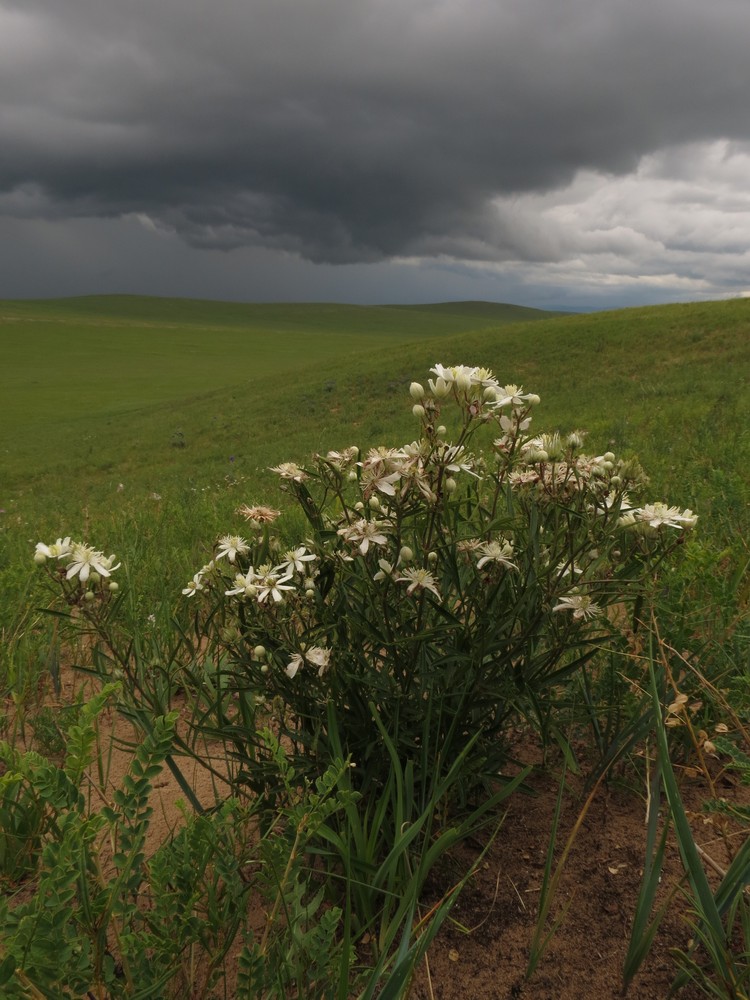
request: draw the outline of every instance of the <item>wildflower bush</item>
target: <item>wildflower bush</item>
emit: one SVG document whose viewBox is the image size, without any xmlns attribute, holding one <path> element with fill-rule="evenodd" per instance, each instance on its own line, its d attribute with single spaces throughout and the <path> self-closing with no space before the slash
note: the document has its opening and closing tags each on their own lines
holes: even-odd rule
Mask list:
<svg viewBox="0 0 750 1000">
<path fill-rule="evenodd" d="M 583 435 L 533 434 L 530 423 L 539 398 L 513 385 L 501 386 L 489 370 L 435 365 L 427 389 L 415 382 L 409 388 L 422 436 L 402 447 L 331 451 L 304 467 L 290 462 L 275 467 L 284 488 L 307 519 L 307 534 L 285 552 L 271 530 L 277 513 L 267 508 L 241 508 L 250 530 L 218 539 L 211 561 L 200 569 L 182 593 L 202 604 L 196 611 L 196 630 L 211 634 L 217 650 L 215 690 L 227 693 L 214 714 L 218 726 L 231 725 L 247 745 L 248 780 L 255 781 L 252 744 L 256 713 L 271 713 L 303 772 L 315 773 L 334 756 L 352 757 L 360 791 L 385 784 L 392 764 L 383 746 L 391 746 L 399 760 L 413 762 L 414 795 L 423 802 L 432 783 L 470 745 L 456 790 L 462 798 L 497 779 L 506 749 L 502 738 L 509 719 L 520 712 L 544 727 L 560 684 L 621 633 L 660 562 L 696 521 L 694 514 L 658 503 L 640 505 L 632 498 L 645 482 L 639 463 L 583 453 Z"/>
<path fill-rule="evenodd" d="M 379 447 L 362 455 L 355 446 L 318 456 L 305 468 L 290 461 L 273 468 L 308 525 L 303 538 L 286 549 L 275 530 L 279 512 L 268 507 L 240 507 L 248 530 L 220 537 L 209 560 L 182 591 L 196 605 L 193 623 L 198 642 L 212 654 L 190 681 L 205 705 L 199 725 L 230 740 L 243 764 L 243 779 L 257 792 L 268 792 L 257 733 L 270 717 L 299 774 L 317 776 L 334 759 L 352 759 L 358 790 L 384 786 L 395 757 L 412 763 L 414 795 L 419 803 L 459 756 L 465 761 L 456 789 L 462 799 L 497 779 L 505 755 L 503 734 L 511 716 L 526 715 L 546 732 L 563 683 L 589 664 L 596 653 L 622 638 L 661 562 L 697 521 L 692 511 L 636 500 L 646 480 L 637 461 L 583 452 L 583 434 L 534 433 L 530 428 L 539 397 L 514 385 L 503 385 L 485 368 L 435 365 L 426 389 L 416 381 L 409 387 L 421 437 L 401 447 Z M 118 588 L 116 558 L 67 537 L 37 545 L 35 559 L 56 577 L 68 602 L 101 633 Z"/>
<path fill-rule="evenodd" d="M 368 939 L 378 981 L 401 938 L 395 967 L 402 983 L 456 895 L 450 892 L 435 911 L 429 932 L 414 920 L 426 876 L 444 852 L 491 817 L 493 807 L 522 781 L 525 771 L 505 778 L 508 726 L 525 717 L 548 739 L 558 731 L 558 713 L 570 684 L 597 671 L 601 652 L 621 648 L 638 625 L 640 603 L 654 586 L 660 565 L 697 520 L 692 511 L 640 499 L 646 480 L 637 460 L 585 453 L 583 434 L 538 433 L 530 427 L 539 398 L 479 367 L 437 365 L 426 383 L 409 386 L 419 437 L 403 446 L 329 451 L 303 466 L 289 461 L 274 468 L 291 503 L 284 515 L 269 507 L 243 505 L 238 511 L 247 528 L 219 537 L 207 562 L 182 590 L 193 616 L 159 669 L 144 669 L 137 636 L 124 636 L 115 623 L 119 601 L 116 558 L 67 537 L 38 545 L 35 557 L 62 589 L 70 619 L 93 634 L 94 664 L 109 680 L 114 673 L 129 689 L 127 710 L 149 730 L 148 716 L 166 716 L 177 686 L 189 699 L 181 734 L 173 732 L 174 746 L 199 758 L 207 741 L 223 743 L 233 795 L 251 795 L 263 836 L 272 836 L 280 809 L 289 808 L 293 780 L 305 796 L 331 767 L 340 768 L 338 807 L 304 844 L 309 864 L 326 886 L 326 897 L 341 907 L 344 949 Z M 243 976 L 260 975 L 262 954 L 246 952 Z M 302 527 L 290 546 L 289 522 Z M 597 705 L 590 699 L 591 722 L 596 726 Z"/>
</svg>

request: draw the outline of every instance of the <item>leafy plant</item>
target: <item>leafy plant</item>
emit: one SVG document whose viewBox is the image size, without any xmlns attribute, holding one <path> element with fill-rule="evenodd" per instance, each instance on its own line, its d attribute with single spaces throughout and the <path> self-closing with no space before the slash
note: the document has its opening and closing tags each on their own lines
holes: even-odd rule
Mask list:
<svg viewBox="0 0 750 1000">
<path fill-rule="evenodd" d="M 657 754 L 650 801 L 646 863 L 624 971 L 625 984 L 630 982 L 650 949 L 661 921 L 675 892 L 662 904 L 650 919 L 659 882 L 667 839 L 671 825 L 681 857 L 689 889 L 685 891 L 688 901 L 694 942 L 689 949 L 675 949 L 673 953 L 681 972 L 675 981 L 674 991 L 692 979 L 706 995 L 727 1000 L 747 1000 L 750 983 L 750 900 L 747 889 L 750 884 L 750 837 L 745 837 L 716 890 L 712 890 L 704 869 L 703 856 L 695 841 L 679 789 L 671 759 L 668 737 L 669 708 L 685 703 L 673 701 L 665 713 L 663 706 L 667 679 L 674 685 L 665 651 L 656 623 L 652 622 L 648 666 Z M 750 769 L 745 752 L 719 738 L 719 744 L 730 757 L 733 764 L 750 779 Z M 668 819 L 658 836 L 658 809 L 660 788 L 664 793 L 668 809 Z M 747 827 L 749 818 L 743 812 L 718 802 L 706 806 L 721 811 L 728 809 Z M 695 749 L 714 752 L 715 745 L 704 740 Z"/>
<path fill-rule="evenodd" d="M 239 507 L 248 535 L 224 534 L 182 593 L 194 606 L 192 630 L 180 629 L 171 645 L 149 646 L 140 631 L 117 623 L 124 600 L 116 558 L 69 537 L 38 544 L 35 557 L 65 598 L 64 623 L 86 631 L 94 671 L 126 685 L 121 707 L 148 734 L 123 789 L 65 849 L 89 857 L 104 826 L 114 839 L 115 884 L 90 896 L 99 908 L 86 913 L 96 976 L 115 989 L 111 964 L 103 956 L 103 926 L 116 933 L 123 981 L 165 985 L 158 972 L 176 958 L 174 942 L 162 942 L 136 904 L 149 868 L 143 853 L 149 782 L 164 761 L 201 811 L 172 753 L 175 747 L 216 770 L 203 750 L 211 742 L 223 745 L 227 766 L 217 771 L 250 806 L 260 825 L 258 890 L 272 902 L 263 934 L 249 939 L 241 955 L 241 989 L 249 996 L 320 995 L 333 980 L 342 1000 L 350 987 L 355 949 L 368 939 L 373 966 L 365 995 L 399 996 L 459 889 L 448 891 L 425 924 L 417 917 L 425 878 L 442 854 L 492 818 L 494 809 L 524 778 L 505 776 L 507 726 L 521 715 L 566 749 L 560 710 L 572 689 L 582 698 L 604 762 L 610 758 L 622 722 L 611 715 L 602 728 L 587 668 L 627 640 L 664 561 L 697 520 L 690 510 L 630 499 L 644 484 L 638 462 L 582 452 L 583 435 L 531 434 L 530 423 L 539 398 L 514 385 L 502 386 L 486 368 L 434 366 L 428 392 L 417 382 L 409 388 L 422 436 L 403 447 L 327 452 L 304 467 L 290 461 L 274 467 L 305 531 L 289 548 L 275 524 L 279 512 L 261 504 Z M 184 729 L 178 736 L 168 707 L 179 684 L 188 700 Z M 640 721 L 625 730 L 614 756 L 642 730 Z M 186 923 L 182 940 L 195 943 L 193 923 Z M 548 869 L 550 900 L 556 884 Z"/>
</svg>

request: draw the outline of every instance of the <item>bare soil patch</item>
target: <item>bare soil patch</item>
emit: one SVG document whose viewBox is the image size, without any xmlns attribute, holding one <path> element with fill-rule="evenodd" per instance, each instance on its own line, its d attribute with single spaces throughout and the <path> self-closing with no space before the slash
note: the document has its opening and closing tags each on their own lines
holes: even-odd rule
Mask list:
<svg viewBox="0 0 750 1000">
<path fill-rule="evenodd" d="M 413 982 L 409 996 L 414 1000 L 609 1000 L 622 996 L 622 970 L 642 875 L 645 846 L 646 797 L 635 788 L 601 786 L 573 842 L 549 922 L 566 911 L 532 978 L 525 977 L 537 914 L 548 845 L 558 791 L 558 779 L 551 771 L 538 769 L 528 778 L 529 794 L 517 792 L 508 803 L 504 821 L 481 866 L 459 898 Z M 677 891 L 649 956 L 626 995 L 641 1000 L 665 1000 L 677 971 L 669 949 L 686 947 L 691 936 L 683 896 Z M 152 819 L 146 848 L 151 851 L 173 835 L 185 818 L 179 803 L 185 796 L 167 767 L 154 782 Z M 133 754 L 124 745 L 138 738 L 131 724 L 112 711 L 101 716 L 102 746 L 112 746 L 107 756 L 107 781 L 99 790 L 105 798 L 120 784 Z M 702 780 L 685 781 L 683 791 L 698 843 L 720 867 L 729 861 L 719 832 L 701 817 L 701 805 L 710 792 Z M 429 877 L 423 913 L 462 877 L 484 845 L 468 842 Z M 180 767 L 203 806 L 210 806 L 230 790 L 196 762 L 180 760 Z M 555 856 L 559 858 L 584 802 L 582 778 L 570 777 L 571 794 L 565 796 Z M 677 849 L 671 843 L 663 872 L 663 899 L 684 876 Z M 85 680 L 69 669 L 63 671 L 61 702 L 71 702 Z M 748 791 L 724 780 L 728 797 L 749 801 Z M 689 985 L 678 995 L 683 1000 L 693 1000 L 704 995 Z M 263 911 L 251 913 L 251 923 L 258 929 L 263 923 Z M 234 980 L 234 970 L 228 969 L 228 982 Z"/>
</svg>

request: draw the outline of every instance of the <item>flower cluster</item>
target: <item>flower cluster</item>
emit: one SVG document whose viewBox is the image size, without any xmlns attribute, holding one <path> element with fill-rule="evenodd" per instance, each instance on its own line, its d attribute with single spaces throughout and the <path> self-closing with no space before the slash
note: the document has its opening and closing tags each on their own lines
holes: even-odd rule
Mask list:
<svg viewBox="0 0 750 1000">
<path fill-rule="evenodd" d="M 662 502 L 656 502 L 626 511 L 618 520 L 621 527 L 631 529 L 643 535 L 654 536 L 665 528 L 675 529 L 681 531 L 693 528 L 697 522 L 697 516 L 689 509 L 681 510 L 675 506 L 669 506 Z"/>
<path fill-rule="evenodd" d="M 114 593 L 120 588 L 117 582 L 110 579 L 112 573 L 121 567 L 114 554 L 105 557 L 103 552 L 95 549 L 86 543 L 72 540 L 68 535 L 49 545 L 42 542 L 37 543 L 33 559 L 37 565 L 42 566 L 53 560 L 58 563 L 58 575 L 71 585 L 68 591 L 69 598 L 74 599 L 74 590 L 87 601 L 93 600 L 97 593 L 107 592 Z"/>
<path fill-rule="evenodd" d="M 284 518 L 273 507 L 241 505 L 242 532 L 219 536 L 209 560 L 182 591 L 197 604 L 195 615 L 215 643 L 222 676 L 214 688 L 236 699 L 223 707 L 221 725 L 237 705 L 266 706 L 282 734 L 317 774 L 321 748 L 350 755 L 379 782 L 386 780 L 387 756 L 372 731 L 375 712 L 400 756 L 413 760 L 418 746 L 424 771 L 414 781 L 433 781 L 426 748 L 448 763 L 464 751 L 466 733 L 480 734 L 467 765 L 488 781 L 498 772 L 497 737 L 513 712 L 540 712 L 559 679 L 620 638 L 623 608 L 634 609 L 663 559 L 697 521 L 692 511 L 637 499 L 646 479 L 637 461 L 583 452 L 584 434 L 537 433 L 530 428 L 539 397 L 516 384 L 502 384 L 488 368 L 436 363 L 426 384 L 410 384 L 413 413 L 421 425 L 418 438 L 398 447 L 348 448 L 317 455 L 305 466 L 286 461 L 274 467 L 284 491 L 308 522 L 307 537 L 286 540 Z M 115 560 L 67 538 L 37 548 L 36 561 L 60 560 L 65 581 L 106 581 Z"/>
</svg>

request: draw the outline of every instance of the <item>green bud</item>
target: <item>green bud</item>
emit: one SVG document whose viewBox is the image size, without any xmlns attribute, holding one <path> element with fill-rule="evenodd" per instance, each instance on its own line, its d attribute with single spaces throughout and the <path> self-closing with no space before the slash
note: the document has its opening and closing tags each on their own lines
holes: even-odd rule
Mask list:
<svg viewBox="0 0 750 1000">
<path fill-rule="evenodd" d="M 93 591 L 87 590 L 83 596 L 83 598 L 86 603 L 90 603 L 94 601 L 96 596 Z"/>
<path fill-rule="evenodd" d="M 413 559 L 413 552 L 411 548 L 407 546 L 403 546 L 400 550 L 399 557 L 402 562 L 407 562 Z"/>
<path fill-rule="evenodd" d="M 425 391 L 423 387 L 420 383 L 416 382 L 412 382 L 410 386 L 410 394 L 414 400 L 419 400 L 423 399 L 425 395 Z"/>
<path fill-rule="evenodd" d="M 108 585 L 108 589 L 109 591 L 114 593 L 118 591 L 119 589 L 119 584 L 115 581 L 111 581 Z"/>
<path fill-rule="evenodd" d="M 413 415 L 418 419 L 424 419 L 426 412 L 424 407 L 420 404 L 415 404 L 412 409 Z"/>
<path fill-rule="evenodd" d="M 47 560 L 47 556 L 42 552 L 38 551 L 34 554 L 33 558 L 36 565 L 43 565 Z"/>
<path fill-rule="evenodd" d="M 457 488 L 457 483 L 455 479 L 451 478 L 447 478 L 445 481 L 444 486 L 446 492 L 450 493 L 454 492 Z"/>
<path fill-rule="evenodd" d="M 253 650 L 253 655 L 256 660 L 263 660 L 266 656 L 266 648 L 262 645 L 256 645 Z"/>
</svg>

